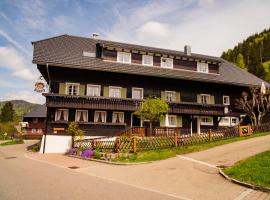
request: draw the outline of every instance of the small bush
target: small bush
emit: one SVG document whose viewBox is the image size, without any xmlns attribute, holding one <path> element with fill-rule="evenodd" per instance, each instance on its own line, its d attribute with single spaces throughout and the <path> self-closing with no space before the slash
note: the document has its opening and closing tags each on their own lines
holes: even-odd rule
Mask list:
<svg viewBox="0 0 270 200">
<path fill-rule="evenodd" d="M 101 159 L 102 155 L 99 149 L 96 149 L 94 152 L 94 158 L 97 159 Z"/>
</svg>

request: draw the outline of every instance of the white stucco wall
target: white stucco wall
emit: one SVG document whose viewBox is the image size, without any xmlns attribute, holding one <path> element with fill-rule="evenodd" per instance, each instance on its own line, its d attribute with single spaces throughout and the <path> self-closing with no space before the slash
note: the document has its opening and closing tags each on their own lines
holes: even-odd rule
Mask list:
<svg viewBox="0 0 270 200">
<path fill-rule="evenodd" d="M 51 135 L 46 135 L 45 153 L 65 153 L 69 151 L 71 147 L 72 142 L 72 138 L 71 136 L 67 136 Z M 40 153 L 43 153 L 44 139 L 45 135 L 43 135 L 41 144 Z"/>
</svg>

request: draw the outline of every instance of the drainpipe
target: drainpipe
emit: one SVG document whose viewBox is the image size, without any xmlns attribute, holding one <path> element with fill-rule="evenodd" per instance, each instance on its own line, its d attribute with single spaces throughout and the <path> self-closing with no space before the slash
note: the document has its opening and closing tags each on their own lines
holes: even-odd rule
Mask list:
<svg viewBox="0 0 270 200">
<path fill-rule="evenodd" d="M 43 150 L 43 154 L 45 154 L 46 142 L 46 138 L 47 132 L 48 128 L 47 130 L 48 122 L 47 124 L 48 120 L 48 108 L 47 110 L 45 122 L 45 132 L 44 137 Z M 49 71 L 49 66 L 47 62 L 46 67 L 48 77 L 49 89 L 49 93 L 51 93 L 51 83 Z"/>
</svg>

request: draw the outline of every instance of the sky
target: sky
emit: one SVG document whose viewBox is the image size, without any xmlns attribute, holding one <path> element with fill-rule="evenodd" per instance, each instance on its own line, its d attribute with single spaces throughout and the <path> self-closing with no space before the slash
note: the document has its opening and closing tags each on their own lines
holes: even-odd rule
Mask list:
<svg viewBox="0 0 270 200">
<path fill-rule="evenodd" d="M 77 35 L 89 37 L 94 33 L 99 33 L 99 38 L 118 41 L 171 49 L 183 51 L 184 45 L 191 45 L 191 52 L 216 56 L 220 56 L 222 52 L 234 46 L 250 35 L 270 27 L 270 0 L 167 0 L 54 0 L 0 0 L 0 101 L 16 99 L 20 99 L 35 103 L 45 103 L 45 98 L 39 93 L 34 92 L 34 83 L 38 80 L 40 73 L 32 62 L 32 46 L 31 42 L 63 34 Z"/>
</svg>

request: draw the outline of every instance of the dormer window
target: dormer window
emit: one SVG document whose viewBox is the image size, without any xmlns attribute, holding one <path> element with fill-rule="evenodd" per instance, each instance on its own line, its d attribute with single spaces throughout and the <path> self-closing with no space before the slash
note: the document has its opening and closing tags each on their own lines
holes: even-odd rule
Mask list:
<svg viewBox="0 0 270 200">
<path fill-rule="evenodd" d="M 164 68 L 173 68 L 173 59 L 171 58 L 161 58 L 161 67 Z"/>
<path fill-rule="evenodd" d="M 197 62 L 197 72 L 208 73 L 209 73 L 209 68 L 207 63 L 203 63 Z"/>
<path fill-rule="evenodd" d="M 117 62 L 123 63 L 127 63 L 130 64 L 131 62 L 131 53 L 125 52 L 117 52 Z"/>
<path fill-rule="evenodd" d="M 147 55 L 143 55 L 142 58 L 142 64 L 145 65 L 149 66 L 153 66 L 153 56 Z"/>
</svg>

